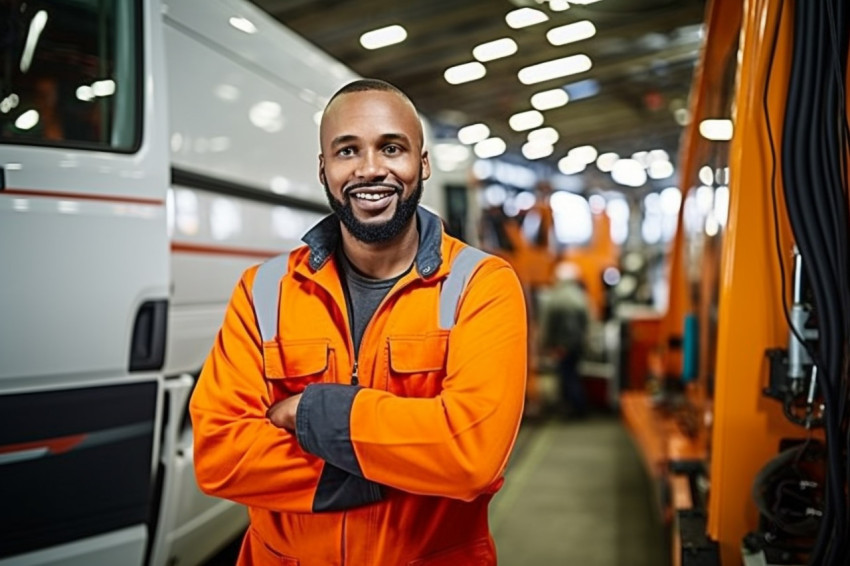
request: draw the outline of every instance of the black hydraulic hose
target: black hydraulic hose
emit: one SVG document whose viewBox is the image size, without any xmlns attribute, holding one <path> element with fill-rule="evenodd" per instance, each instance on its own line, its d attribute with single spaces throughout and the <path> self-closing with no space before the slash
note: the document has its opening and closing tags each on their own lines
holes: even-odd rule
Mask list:
<svg viewBox="0 0 850 566">
<path fill-rule="evenodd" d="M 836 437 L 839 421 L 836 417 L 834 372 L 837 368 L 833 341 L 836 337 L 834 313 L 829 307 L 828 283 L 832 278 L 821 251 L 828 246 L 829 239 L 822 231 L 824 218 L 818 219 L 817 211 L 824 211 L 817 192 L 823 185 L 813 185 L 811 160 L 801 159 L 813 145 L 819 144 L 817 116 L 813 111 L 812 84 L 816 84 L 817 77 L 810 76 L 820 67 L 812 64 L 818 53 L 812 43 L 817 41 L 817 17 L 815 3 L 797 2 L 795 13 L 795 32 L 788 100 L 782 148 L 784 186 L 789 217 L 798 245 L 808 268 L 808 279 L 812 288 L 818 310 L 821 341 L 819 350 L 823 379 L 821 383 L 826 410 L 825 419 L 829 459 L 828 464 L 826 493 L 827 499 L 817 540 L 810 559 L 812 564 L 834 564 L 836 558 L 842 555 L 845 515 L 844 481 L 839 456 L 843 443 Z M 801 124 L 806 124 L 809 136 L 800 135 Z M 810 187 L 807 196 L 804 187 Z"/>
</svg>

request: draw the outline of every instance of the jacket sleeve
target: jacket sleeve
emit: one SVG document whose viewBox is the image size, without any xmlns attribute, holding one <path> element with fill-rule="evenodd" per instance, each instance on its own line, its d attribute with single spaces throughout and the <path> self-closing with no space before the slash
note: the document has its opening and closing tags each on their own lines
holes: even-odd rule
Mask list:
<svg viewBox="0 0 850 566">
<path fill-rule="evenodd" d="M 501 260 L 493 258 L 485 261 L 472 278 L 459 306 L 457 322 L 450 335 L 446 375 L 440 395 L 434 398 L 401 398 L 384 391 L 364 388 L 352 394 L 339 386 L 318 384 L 307 387 L 298 409 L 297 430 L 299 439 L 306 450 L 345 468 L 345 458 L 355 457 L 364 478 L 408 492 L 469 500 L 498 487 L 518 430 L 524 401 L 527 366 L 527 323 L 523 293 L 514 271 Z M 350 411 L 330 413 L 323 408 L 337 405 L 335 400 L 342 396 L 350 397 Z"/>
<path fill-rule="evenodd" d="M 303 451 L 292 434 L 273 425 L 265 416 L 271 400 L 264 378 L 261 342 L 251 302 L 250 290 L 256 270 L 252 268 L 245 273 L 234 291 L 221 328 L 204 366 L 190 402 L 190 410 L 194 433 L 194 455 L 195 471 L 199 486 L 205 493 L 252 506 L 284 511 L 306 512 L 311 510 L 314 495 L 323 463 L 319 458 Z"/>
</svg>

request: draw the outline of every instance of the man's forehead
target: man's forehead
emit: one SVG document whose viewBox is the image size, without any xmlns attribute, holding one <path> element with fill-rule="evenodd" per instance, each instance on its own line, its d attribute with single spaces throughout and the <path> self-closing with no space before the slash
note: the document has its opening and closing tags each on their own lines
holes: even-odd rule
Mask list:
<svg viewBox="0 0 850 566">
<path fill-rule="evenodd" d="M 371 91 L 357 91 L 340 95 L 329 103 L 322 116 L 321 127 L 323 136 L 329 127 L 338 128 L 344 128 L 349 125 L 347 118 L 364 113 L 382 114 L 390 118 L 399 125 L 405 124 L 408 128 L 412 127 L 414 131 L 410 132 L 411 137 L 422 138 L 422 126 L 417 113 L 411 102 L 399 94 L 389 91 L 369 90 Z M 399 129 L 395 126 L 393 132 Z"/>
</svg>

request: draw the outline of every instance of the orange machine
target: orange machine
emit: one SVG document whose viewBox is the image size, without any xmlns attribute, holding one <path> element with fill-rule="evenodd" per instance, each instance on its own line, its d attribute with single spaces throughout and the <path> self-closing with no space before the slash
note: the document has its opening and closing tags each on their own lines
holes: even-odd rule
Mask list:
<svg viewBox="0 0 850 566">
<path fill-rule="evenodd" d="M 689 258 L 681 213 L 678 232 L 670 253 L 670 301 L 658 335 L 654 373 L 676 386 L 657 396 L 644 391 L 627 392 L 622 399 L 624 417 L 652 473 L 663 482 L 662 503 L 674 526 L 674 564 L 741 564 L 745 555 L 758 564 L 839 564 L 848 556 L 846 433 L 847 417 L 842 413 L 847 389 L 846 318 L 847 272 L 840 269 L 847 247 L 847 187 L 843 169 L 829 170 L 836 189 L 829 207 L 816 200 L 826 182 L 815 183 L 817 168 L 833 157 L 847 166 L 846 113 L 843 107 L 847 45 L 846 7 L 830 0 L 812 5 L 762 0 L 712 0 L 707 7 L 707 36 L 691 95 L 691 123 L 683 137 L 680 157 L 683 201 L 696 182 L 696 172 L 703 163 L 729 168 L 729 209 L 726 230 L 703 241 L 701 258 Z M 790 353 L 788 305 L 809 301 L 800 290 L 807 281 L 821 310 L 815 325 L 795 327 L 826 375 L 815 380 L 810 360 L 799 381 L 790 380 L 792 361 Z M 803 516 L 820 531 L 793 532 L 763 501 L 787 489 L 797 490 L 800 507 L 783 510 Z M 682 344 L 688 315 L 698 317 L 700 359 L 696 379 L 684 384 Z M 794 409 L 787 400 L 807 396 L 809 412 L 826 405 L 825 433 L 792 423 Z M 697 132 L 702 119 L 726 117 L 730 108 L 735 126 L 731 142 L 705 140 Z M 804 263 L 815 264 L 821 271 L 792 281 L 792 245 L 799 244 Z M 824 124 L 824 139 L 833 134 L 840 142 L 833 147 L 808 146 L 807 132 Z M 806 68 L 804 49 L 814 46 L 818 64 L 808 70 L 823 70 L 824 75 L 808 79 L 793 70 Z M 793 187 L 782 183 L 792 160 L 799 170 Z M 802 114 L 819 95 L 825 102 L 810 114 Z M 769 478 L 783 474 L 784 479 L 765 490 Z M 818 210 L 835 222 L 811 220 Z M 826 437 L 827 457 L 814 448 Z M 819 340 L 816 327 L 831 330 Z M 831 351 L 823 342 L 828 338 L 837 344 Z M 695 281 L 687 276 L 692 270 L 700 275 Z M 789 123 L 797 127 L 789 135 L 785 130 Z M 690 530 L 689 540 L 683 541 L 680 534 Z M 791 386 L 776 385 L 787 377 Z"/>
</svg>

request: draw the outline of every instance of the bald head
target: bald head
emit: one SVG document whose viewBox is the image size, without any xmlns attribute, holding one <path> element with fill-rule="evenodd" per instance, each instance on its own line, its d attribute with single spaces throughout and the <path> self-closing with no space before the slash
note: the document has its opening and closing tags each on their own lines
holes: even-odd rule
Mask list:
<svg viewBox="0 0 850 566">
<path fill-rule="evenodd" d="M 339 100 L 351 94 L 355 94 L 362 93 L 367 95 L 371 92 L 378 93 L 386 93 L 391 94 L 399 98 L 412 112 L 416 117 L 418 124 L 418 138 L 420 149 L 424 144 L 424 136 L 422 126 L 418 118 L 418 112 L 415 106 L 408 96 L 400 89 L 388 82 L 379 79 L 363 78 L 346 84 L 331 96 L 323 112 L 320 130 L 323 139 L 324 123 L 329 113 Z M 324 147 L 324 141 L 322 141 L 322 147 Z"/>
</svg>

